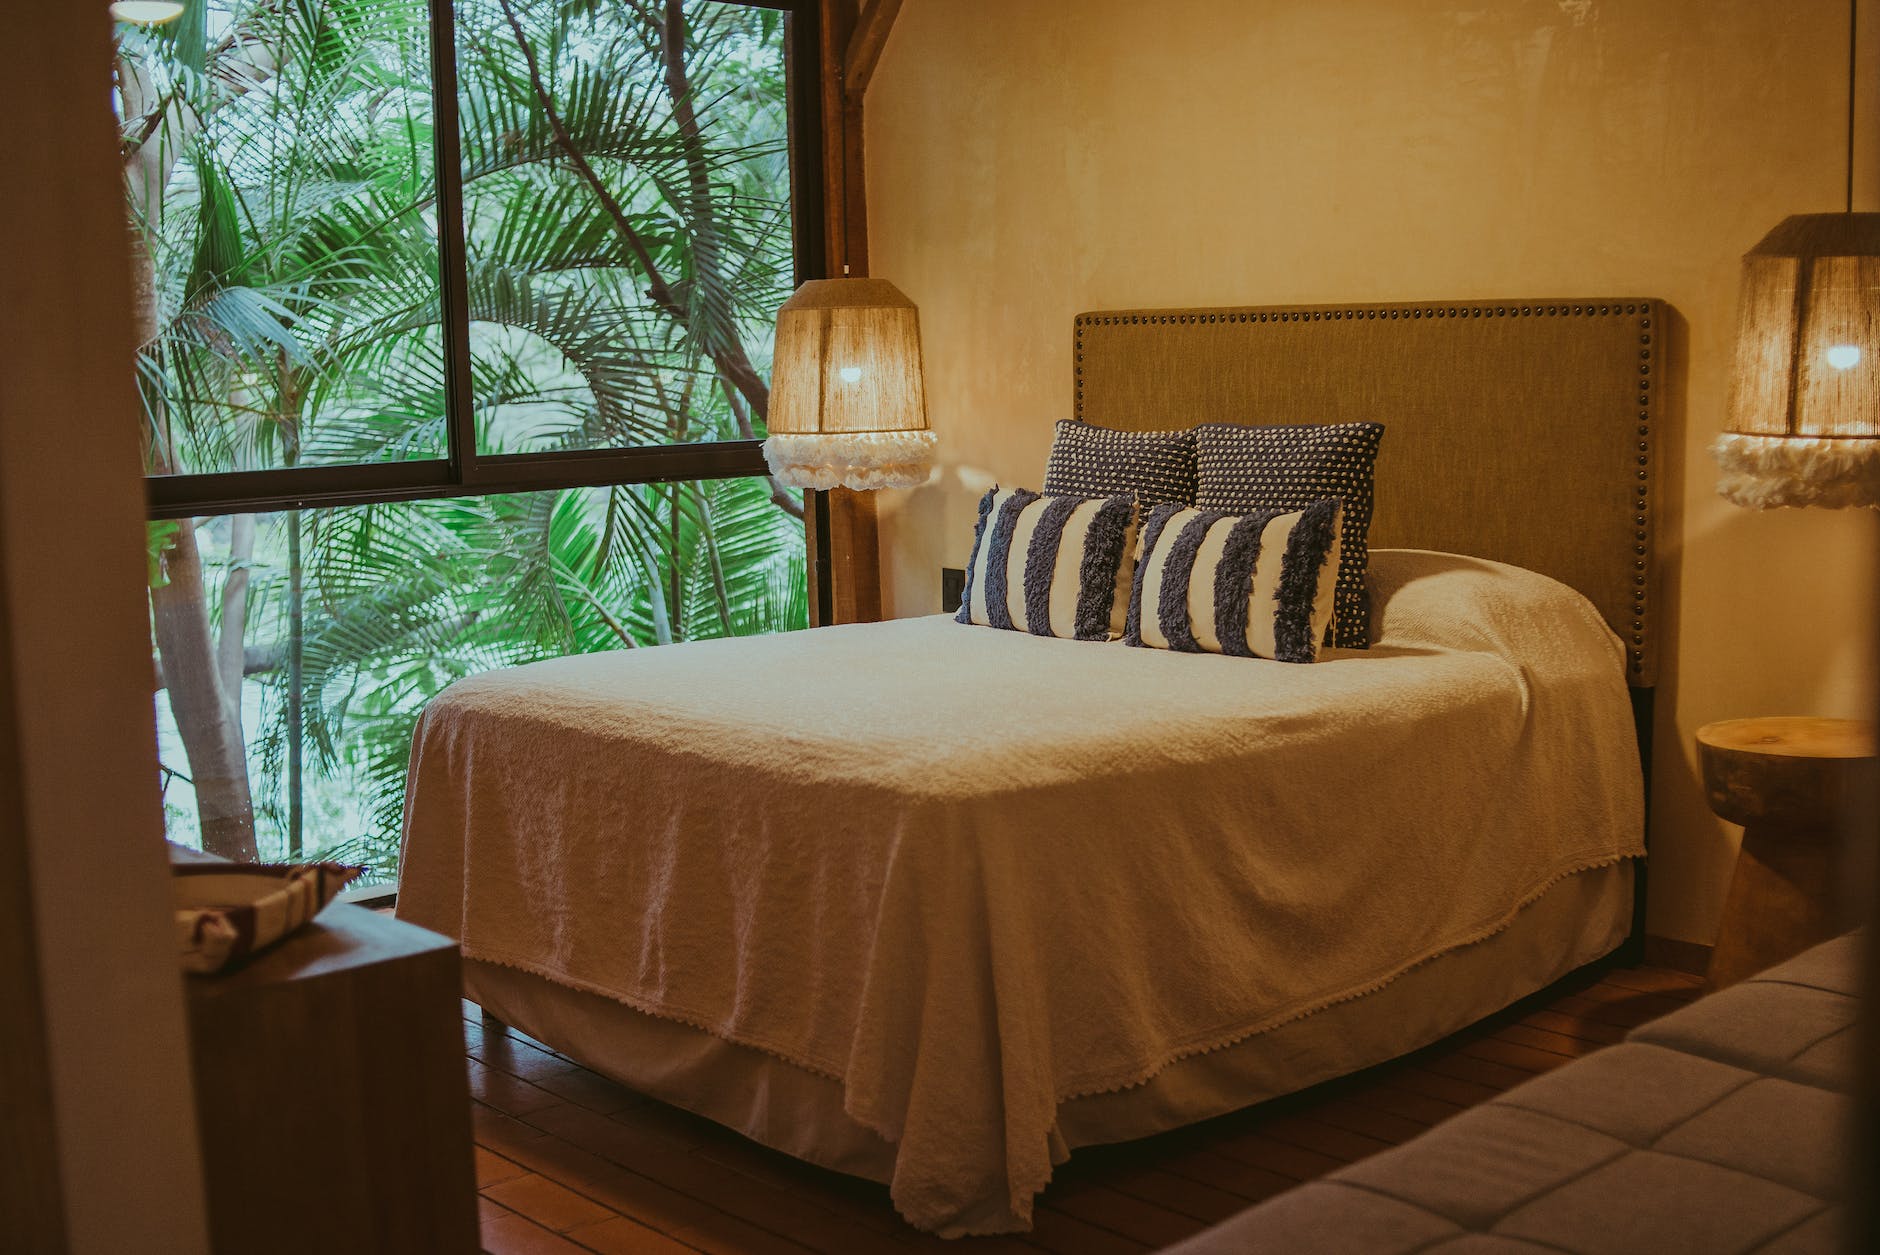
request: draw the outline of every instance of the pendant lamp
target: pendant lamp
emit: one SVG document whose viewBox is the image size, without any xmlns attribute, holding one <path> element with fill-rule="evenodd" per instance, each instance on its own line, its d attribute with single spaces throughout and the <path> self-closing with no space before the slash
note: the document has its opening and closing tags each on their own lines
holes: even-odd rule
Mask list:
<svg viewBox="0 0 1880 1255">
<path fill-rule="evenodd" d="M 1752 508 L 1880 506 L 1880 213 L 1852 213 L 1855 6 L 1850 4 L 1850 39 L 1847 212 L 1793 215 L 1779 223 L 1743 258 L 1733 383 L 1725 429 L 1712 448 L 1723 473 L 1717 491 L 1736 504 Z"/>
<path fill-rule="evenodd" d="M 912 487 L 927 482 L 937 441 L 926 420 L 917 307 L 890 282 L 872 278 L 842 278 L 805 282 L 779 310 L 764 454 L 772 471 L 783 483 L 807 489 Z"/>
</svg>

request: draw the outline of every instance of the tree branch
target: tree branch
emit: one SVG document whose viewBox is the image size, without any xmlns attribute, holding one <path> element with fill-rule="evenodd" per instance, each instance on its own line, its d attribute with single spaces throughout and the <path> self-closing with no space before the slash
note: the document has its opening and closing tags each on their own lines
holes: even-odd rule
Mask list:
<svg viewBox="0 0 1880 1255">
<path fill-rule="evenodd" d="M 242 655 L 241 678 L 258 675 L 270 674 L 277 671 L 284 665 L 286 649 L 285 643 L 277 642 L 271 645 L 248 645 L 243 648 Z M 155 691 L 163 691 L 168 685 L 161 657 L 152 660 L 155 668 Z"/>
<path fill-rule="evenodd" d="M 754 424 L 748 411 L 729 379 L 720 374 L 719 381 L 740 432 L 745 439 L 756 439 Z M 772 503 L 780 509 L 799 520 L 805 519 L 805 511 L 801 500 L 796 496 L 774 475 L 767 475 Z"/>
<path fill-rule="evenodd" d="M 647 298 L 689 334 L 693 331 L 688 313 L 663 275 L 646 244 L 620 204 L 576 144 L 554 104 L 541 75 L 538 60 L 510 0 L 498 0 L 526 62 L 531 89 L 560 150 L 602 206 L 648 279 Z M 720 373 L 730 378 L 756 414 L 767 415 L 769 390 L 741 345 L 734 338 L 729 342 L 704 345 Z"/>
<path fill-rule="evenodd" d="M 694 95 L 684 62 L 684 14 L 681 0 L 667 0 L 660 52 L 664 68 L 663 80 L 670 102 L 687 171 L 687 183 L 693 229 L 694 268 L 702 291 L 722 295 L 727 291 L 722 271 L 719 234 L 712 206 L 704 140 L 694 107 Z M 733 328 L 708 327 L 708 351 L 761 418 L 768 416 L 769 389 L 750 363 Z"/>
</svg>

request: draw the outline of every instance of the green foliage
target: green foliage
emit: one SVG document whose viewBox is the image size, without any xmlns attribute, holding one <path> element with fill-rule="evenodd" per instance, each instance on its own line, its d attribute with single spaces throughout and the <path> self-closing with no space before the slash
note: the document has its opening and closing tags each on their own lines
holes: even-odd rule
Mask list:
<svg viewBox="0 0 1880 1255">
<path fill-rule="evenodd" d="M 446 423 L 427 7 L 422 0 L 201 0 L 175 28 L 120 30 L 120 77 L 128 153 L 159 143 L 160 193 L 140 215 L 156 301 L 138 363 L 152 450 L 165 469 L 197 473 L 442 456 Z M 739 437 L 744 428 L 713 363 L 713 350 L 734 342 L 764 371 L 772 316 L 792 284 L 782 26 L 773 10 L 690 0 L 683 60 L 699 138 L 687 141 L 666 78 L 657 6 L 621 0 L 510 0 L 563 129 L 625 212 L 625 231 L 573 167 L 538 96 L 501 0 L 459 0 L 456 9 L 475 425 L 485 454 L 603 448 Z M 260 721 L 247 729 L 263 845 L 283 840 L 290 710 L 304 723 L 309 846 L 388 867 L 394 864 L 410 731 L 424 702 L 464 674 L 555 655 L 803 626 L 807 616 L 800 524 L 774 504 L 766 480 L 621 486 L 279 515 L 263 523 L 252 559 L 208 556 L 210 605 L 233 570 L 247 571 L 246 640 L 269 656 Z M 680 317 L 654 303 L 636 243 L 681 302 Z M 290 692 L 285 664 L 298 608 L 301 688 Z M 176 524 L 151 524 L 153 582 Z"/>
<path fill-rule="evenodd" d="M 174 545 L 180 526 L 176 520 L 151 520 L 146 523 L 147 582 L 152 589 L 166 586 L 169 578 L 165 568 L 165 557 Z"/>
</svg>

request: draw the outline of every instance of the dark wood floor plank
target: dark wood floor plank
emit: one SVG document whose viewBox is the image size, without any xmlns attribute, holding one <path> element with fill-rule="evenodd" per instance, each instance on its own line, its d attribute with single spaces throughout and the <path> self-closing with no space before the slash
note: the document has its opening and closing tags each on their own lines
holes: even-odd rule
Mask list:
<svg viewBox="0 0 1880 1255">
<path fill-rule="evenodd" d="M 559 1070 L 545 1069 L 533 1078 L 533 1083 L 545 1091 L 585 1109 L 604 1115 L 611 1115 L 642 1107 L 651 1100 L 603 1076 L 571 1063 L 563 1063 Z"/>
<path fill-rule="evenodd" d="M 1389 1148 L 1396 1143 L 1322 1121 L 1316 1109 L 1311 1112 L 1287 1116 L 1265 1123 L 1261 1131 L 1264 1136 L 1317 1152 L 1341 1164 L 1353 1162 Z"/>
<path fill-rule="evenodd" d="M 1421 1070 L 1469 1083 L 1499 1093 L 1513 1087 L 1530 1078 L 1534 1073 L 1481 1058 L 1459 1050 L 1455 1053 L 1441 1055 L 1421 1061 Z"/>
<path fill-rule="evenodd" d="M 1110 1188 L 1155 1202 L 1205 1225 L 1218 1223 L 1246 1208 L 1250 1204 L 1245 1197 L 1160 1169 L 1145 1169 L 1122 1175 Z"/>
<path fill-rule="evenodd" d="M 512 1213 L 494 1219 L 482 1226 L 480 1239 L 484 1249 L 492 1255 L 583 1255 L 583 1248 L 564 1237 L 531 1221 L 526 1217 Z"/>
<path fill-rule="evenodd" d="M 1524 1080 L 1623 1039 L 1628 1029 L 1687 1004 L 1701 987 L 1685 974 L 1640 969 L 1587 973 L 1404 1059 L 1285 1098 L 1131 1143 L 1079 1150 L 1038 1200 L 1032 1233 L 948 1242 L 914 1230 L 896 1215 L 886 1187 L 800 1163 L 696 1116 L 647 1098 L 468 1008 L 465 1026 L 485 1246 L 497 1255 L 685 1255 L 797 1255 L 878 1251 L 896 1255 L 1131 1255 L 1177 1242 L 1259 1201 L 1395 1145 Z"/>
<path fill-rule="evenodd" d="M 586 1250 L 602 1255 L 689 1255 L 699 1249 L 621 1216 L 614 1216 L 598 1223 L 569 1231 L 565 1236 Z"/>
<path fill-rule="evenodd" d="M 527 1162 L 514 1153 L 518 1148 L 541 1138 L 542 1132 L 473 1099 L 472 1108 L 473 1136 L 476 1144 L 517 1162 Z"/>
<path fill-rule="evenodd" d="M 1244 1198 L 1251 1204 L 1273 1196 L 1299 1183 L 1294 1178 L 1232 1158 L 1213 1150 L 1201 1150 L 1186 1153 L 1167 1162 L 1166 1170 L 1189 1179 Z"/>
<path fill-rule="evenodd" d="M 1579 994 L 1565 995 L 1554 1004 L 1554 1009 L 1629 1030 L 1681 1008 L 1685 1003 L 1659 995 L 1616 990 L 1603 986 L 1595 986 Z"/>
<path fill-rule="evenodd" d="M 1048 1189 L 1040 1197 L 1041 1204 L 1139 1242 L 1153 1250 L 1182 1241 L 1198 1229 L 1193 1218 L 1148 1200 L 1103 1186 L 1088 1186 L 1054 1192 Z"/>
<path fill-rule="evenodd" d="M 1503 1090 L 1496 1087 L 1436 1072 L 1424 1067 L 1411 1067 L 1397 1076 L 1395 1084 L 1408 1091 L 1453 1103 L 1460 1109 L 1476 1105 L 1494 1097 Z"/>
<path fill-rule="evenodd" d="M 1465 1109 L 1465 1104 L 1401 1086 L 1398 1072 L 1393 1071 L 1372 1084 L 1352 1094 L 1349 1101 L 1365 1104 L 1370 1109 L 1397 1117 L 1425 1128 L 1431 1127 Z"/>
<path fill-rule="evenodd" d="M 1500 1035 L 1468 1043 L 1460 1048 L 1458 1053 L 1466 1057 L 1489 1061 L 1530 1076 L 1550 1071 L 1572 1061 L 1570 1056 L 1525 1045 L 1503 1036 L 1508 1031 L 1505 1027 Z"/>
<path fill-rule="evenodd" d="M 598 1223 L 609 1217 L 608 1209 L 561 1184 L 534 1172 L 529 1172 L 482 1189 L 482 1196 L 553 1231 L 564 1233 L 573 1228 Z"/>
<path fill-rule="evenodd" d="M 519 1118 L 531 1112 L 563 1104 L 563 1099 L 528 1082 L 470 1059 L 468 1063 L 469 1090 L 473 1098 L 509 1116 Z"/>
<path fill-rule="evenodd" d="M 537 1075 L 559 1073 L 570 1065 L 558 1055 L 526 1041 L 513 1032 L 492 1033 L 485 1031 L 478 1044 L 469 1047 L 470 1056 L 493 1068 L 518 1078 L 533 1081 Z"/>
<path fill-rule="evenodd" d="M 1700 995 L 1705 987 L 1703 977 L 1662 968 L 1612 968 L 1603 974 L 1599 983 L 1606 985 L 1639 992 L 1665 994 L 1690 1000 Z"/>
<path fill-rule="evenodd" d="M 1221 1154 L 1298 1182 L 1311 1180 L 1344 1165 L 1345 1161 L 1253 1131 L 1221 1140 L 1216 1148 Z"/>
<path fill-rule="evenodd" d="M 1600 1048 L 1601 1044 L 1549 1029 L 1523 1020 L 1503 1027 L 1497 1035 L 1497 1039 L 1525 1046 L 1561 1056 L 1568 1060 L 1580 1057 Z"/>
<path fill-rule="evenodd" d="M 648 1135 L 646 1131 L 567 1104 L 544 1113 L 529 1122 L 691 1196 L 712 1198 L 727 1183 L 723 1169 L 668 1141 L 663 1134 Z M 771 1232 L 786 1235 L 815 1249 L 835 1251 L 863 1249 L 874 1239 L 868 1230 L 820 1205 L 813 1179 L 806 1177 L 798 1190 L 780 1189 L 746 1176 L 737 1178 L 735 1188 L 712 1200 L 733 1214 Z"/>
<path fill-rule="evenodd" d="M 477 1146 L 474 1153 L 477 1185 L 479 1189 L 525 1174 L 529 1169 L 481 1146 Z"/>
<path fill-rule="evenodd" d="M 1597 1046 L 1615 1044 L 1624 1038 L 1626 1030 L 1621 1027 L 1588 1019 L 1557 1010 L 1548 1009 L 1533 1011 L 1520 1022 L 1524 1025 L 1556 1033 Z"/>
<path fill-rule="evenodd" d="M 641 1224 L 712 1255 L 804 1255 L 805 1246 L 728 1214 L 708 1201 L 692 1198 L 571 1146 L 557 1138 L 547 1137 L 528 1151 L 530 1166 L 546 1174 L 553 1174 L 584 1195 Z"/>
<path fill-rule="evenodd" d="M 1387 1146 L 1395 1146 L 1413 1138 L 1430 1126 L 1426 1123 L 1403 1117 L 1355 1095 L 1333 1101 L 1313 1109 L 1312 1115 L 1323 1123 L 1370 1137 Z"/>
<path fill-rule="evenodd" d="M 1056 1255 L 1134 1255 L 1152 1249 L 1149 1245 L 1048 1207 L 1041 1206 L 1034 1209 L 1034 1222 L 1032 1231 L 1024 1237 L 1029 1245 Z"/>
</svg>

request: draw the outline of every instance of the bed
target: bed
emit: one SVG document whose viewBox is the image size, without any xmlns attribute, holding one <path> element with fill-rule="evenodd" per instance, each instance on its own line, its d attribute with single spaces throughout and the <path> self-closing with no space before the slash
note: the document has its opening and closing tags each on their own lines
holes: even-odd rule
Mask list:
<svg viewBox="0 0 1880 1255">
<path fill-rule="evenodd" d="M 462 942 L 468 995 L 498 1017 L 626 1082 L 807 1160 L 884 1181 L 909 1222 L 947 1236 L 1025 1229 L 1035 1194 L 1074 1147 L 1141 1136 L 1269 1098 L 1416 1049 L 1612 951 L 1632 933 L 1645 813 L 1635 721 L 1654 674 L 1650 508 L 1660 306 L 1640 299 L 1092 313 L 1076 319 L 1076 414 L 1100 425 L 1153 429 L 1211 420 L 1385 421 L 1371 564 L 1374 645 L 1306 666 L 1034 637 L 929 618 L 557 660 L 461 681 L 427 708 L 413 746 L 399 914 Z"/>
</svg>

